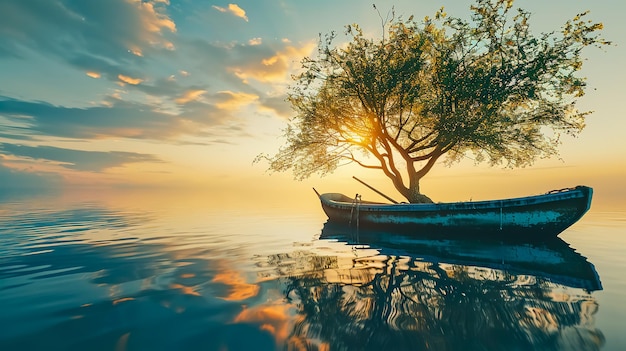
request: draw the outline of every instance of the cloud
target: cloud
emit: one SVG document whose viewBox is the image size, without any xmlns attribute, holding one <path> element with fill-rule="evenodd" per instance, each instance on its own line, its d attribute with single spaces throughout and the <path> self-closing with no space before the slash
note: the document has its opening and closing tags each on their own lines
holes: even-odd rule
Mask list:
<svg viewBox="0 0 626 351">
<path fill-rule="evenodd" d="M 253 38 L 248 41 L 248 44 L 253 46 L 256 45 L 261 45 L 262 43 L 262 38 L 258 37 L 257 38 Z"/>
<path fill-rule="evenodd" d="M 231 115 L 211 104 L 202 102 L 188 103 L 182 107 L 180 113 L 163 112 L 161 104 L 157 103 L 153 105 L 119 100 L 111 97 L 105 105 L 82 108 L 57 106 L 43 102 L 29 102 L 0 96 L 0 116 L 16 126 L 11 130 L 13 134 L 32 136 L 46 136 L 81 139 L 126 138 L 136 139 L 169 140 L 185 135 L 206 136 L 218 126 L 232 119 Z"/>
<path fill-rule="evenodd" d="M 0 138 L 15 140 L 30 141 L 34 140 L 34 138 L 30 136 L 26 135 L 15 134 L 7 133 L 0 133 Z"/>
<path fill-rule="evenodd" d="M 171 75 L 166 78 L 161 78 L 153 80 L 149 82 L 143 81 L 139 84 L 126 87 L 128 88 L 135 89 L 143 92 L 151 96 L 164 97 L 172 99 L 176 99 L 181 95 L 181 91 L 192 90 L 204 90 L 200 87 L 185 87 L 180 85 L 174 77 L 173 79 Z"/>
<path fill-rule="evenodd" d="M 184 92 L 184 93 L 174 101 L 178 104 L 184 104 L 189 103 L 189 102 L 198 100 L 200 97 L 206 93 L 206 90 L 198 89 L 191 89 L 193 90 L 188 90 Z"/>
<path fill-rule="evenodd" d="M 58 162 L 60 166 L 70 169 L 82 171 L 100 172 L 106 169 L 126 165 L 124 164 L 143 162 L 164 162 L 153 155 L 130 152 L 110 151 L 106 152 L 98 151 L 87 151 L 70 149 L 48 146 L 29 146 L 3 143 L 5 144 L 0 144 L 0 153 L 11 155 L 17 157 L 24 157 L 38 160 L 42 160 Z"/>
<path fill-rule="evenodd" d="M 6 189 L 26 188 L 31 188 L 36 189 L 56 187 L 62 184 L 62 179 L 59 175 L 47 173 L 34 172 L 23 170 L 13 169 L 4 165 L 1 161 L 0 163 L 0 188 L 5 189 L 2 191 L 2 195 L 6 195 Z"/>
<path fill-rule="evenodd" d="M 63 62 L 91 78 L 102 79 L 101 85 L 108 81 L 123 86 L 130 94 L 139 91 L 150 95 L 147 100 L 157 97 L 169 107 L 188 103 L 191 99 L 206 98 L 211 94 L 207 82 L 224 90 L 261 95 L 256 90 L 273 92 L 273 88 L 254 88 L 249 84 L 251 79 L 264 83 L 283 84 L 288 81 L 291 61 L 299 61 L 300 57 L 292 59 L 287 57 L 288 43 L 267 41 L 258 36 L 245 43 L 213 43 L 199 39 L 189 39 L 179 34 L 176 24 L 167 11 L 176 11 L 176 7 L 169 8 L 169 1 L 159 0 L 100 0 L 84 1 L 62 0 L 27 0 L 0 2 L 0 55 L 22 56 L 27 59 L 34 54 Z M 231 4 L 221 10 L 247 20 L 246 12 L 236 4 Z M 169 79 L 173 74 L 190 79 Z M 220 108 L 205 106 L 213 114 Z M 172 68 L 167 73 L 162 70 L 163 66 Z M 198 95 L 187 95 L 195 91 Z M 149 109 L 159 109 L 150 105 Z M 193 47 L 199 43 L 201 48 Z M 170 51 L 176 45 L 176 51 Z M 216 118 L 211 114 L 209 119 Z M 193 77 L 189 76 L 192 69 Z"/>
<path fill-rule="evenodd" d="M 244 10 L 236 4 L 230 4 L 229 3 L 228 8 L 219 7 L 214 5 L 213 8 L 221 12 L 226 13 L 230 13 L 235 16 L 243 19 L 247 22 L 248 22 L 248 18 L 246 14 L 245 10 Z"/>
<path fill-rule="evenodd" d="M 254 59 L 242 60 L 233 64 L 227 68 L 243 81 L 247 81 L 252 78 L 260 82 L 269 83 L 286 82 L 290 81 L 290 73 L 299 68 L 302 57 L 308 56 L 315 49 L 316 44 L 312 42 L 299 47 L 293 46 L 285 42 L 281 42 L 282 48 L 264 47 L 257 45 L 252 45 L 240 50 L 252 53 L 258 47 L 257 55 L 253 55 Z"/>
<path fill-rule="evenodd" d="M 238 87 L 243 90 L 250 87 L 250 79 L 263 83 L 284 85 L 291 82 L 291 74 L 301 66 L 300 62 L 303 57 L 308 56 L 316 49 L 316 43 L 312 41 L 298 46 L 282 40 L 264 40 L 257 38 L 251 42 L 243 43 L 236 42 L 225 44 L 212 43 L 199 39 L 181 42 L 181 43 L 189 53 L 187 57 L 211 57 L 211 65 L 206 66 L 206 74 L 212 78 L 218 77 L 224 81 L 231 84 L 244 83 Z"/>
<path fill-rule="evenodd" d="M 135 78 L 120 74 L 119 73 L 118 78 L 119 80 L 124 83 L 134 85 L 140 84 L 143 80 L 144 79 L 139 78 Z"/>
<path fill-rule="evenodd" d="M 213 43 L 203 40 L 197 40 L 181 41 L 181 47 L 185 52 L 189 52 L 188 57 L 211 57 L 211 65 L 206 65 L 204 70 L 196 75 L 206 75 L 207 79 L 220 80 L 224 84 L 228 84 L 229 88 L 214 94 L 207 93 L 203 95 L 204 101 L 215 102 L 217 108 L 232 107 L 234 102 L 225 103 L 236 94 L 242 94 L 241 96 L 254 96 L 253 100 L 244 103 L 255 103 L 266 111 L 269 111 L 283 117 L 291 116 L 291 108 L 285 100 L 285 92 L 287 87 L 291 82 L 291 74 L 299 69 L 301 58 L 309 55 L 316 49 L 316 43 L 312 41 L 297 45 L 285 40 L 279 39 L 266 41 L 258 38 L 246 43 Z M 209 90 L 205 87 L 196 87 L 188 90 Z M 143 83 L 135 88 L 143 89 Z M 164 86 L 162 83 L 154 85 Z M 175 97 L 180 98 L 182 94 Z M 239 106 L 245 105 L 241 102 Z"/>
<path fill-rule="evenodd" d="M 260 107 L 273 112 L 277 115 L 284 118 L 288 118 L 293 115 L 293 111 L 291 108 L 290 104 L 286 101 L 286 97 L 282 96 L 275 96 L 263 98 L 260 102 Z"/>
<path fill-rule="evenodd" d="M 142 24 L 141 28 L 151 33 L 161 33 L 162 29 L 167 29 L 171 32 L 176 32 L 176 25 L 167 15 L 158 11 L 154 4 L 148 1 L 138 0 L 127 0 L 136 6 Z M 163 3 L 169 5 L 169 2 L 159 1 L 155 1 L 155 3 Z M 165 42 L 165 48 L 169 45 Z M 151 36 L 146 36 L 145 39 L 147 39 Z"/>
<path fill-rule="evenodd" d="M 260 107 L 262 113 L 269 111 L 284 116 L 288 115 L 289 109 L 282 94 L 294 67 L 310 50 L 309 43 L 301 47 L 288 41 L 250 36 L 242 42 L 213 42 L 194 36 L 184 37 L 183 26 L 179 29 L 168 11 L 178 14 L 181 8 L 174 4 L 170 9 L 168 0 L 25 0 L 21 1 L 0 1 L 0 66 L 7 56 L 20 57 L 27 63 L 39 61 L 38 55 L 79 70 L 70 83 L 85 84 L 88 100 L 58 92 L 52 94 L 40 93 L 68 83 L 49 80 L 32 81 L 28 84 L 40 84 L 31 97 L 20 91 L 4 93 L 27 98 L 0 96 L 0 143 L 5 142 L 2 153 L 8 155 L 15 151 L 15 157 L 26 157 L 27 150 L 41 156 L 44 151 L 50 153 L 47 159 L 62 163 L 67 168 L 100 169 L 82 159 L 74 163 L 67 153 L 49 149 L 28 149 L 16 143 L 53 145 L 59 139 L 66 141 L 86 141 L 98 139 L 124 139 L 147 140 L 178 144 L 201 141 L 209 144 L 217 142 L 237 143 L 236 137 L 248 133 L 247 115 L 241 114 L 240 110 Z M 112 154 L 91 154 L 115 164 L 124 159 L 131 160 L 130 155 Z M 231 3 L 223 12 L 248 20 L 245 10 Z M 228 18 L 214 11 L 208 3 L 206 7 L 213 16 Z M 84 106 L 95 98 L 103 101 Z"/>
<path fill-rule="evenodd" d="M 216 101 L 215 105 L 219 108 L 225 110 L 236 110 L 242 107 L 250 104 L 256 102 L 259 98 L 257 95 L 239 92 L 223 91 L 216 94 Z"/>
<path fill-rule="evenodd" d="M 229 4 L 228 7 L 229 11 L 237 17 L 244 19 L 247 23 L 248 22 L 248 18 L 246 15 L 246 13 L 242 8 L 235 4 Z"/>
<path fill-rule="evenodd" d="M 73 1 L 67 0 L 27 0 L 23 1 L 0 1 L 0 55 L 17 57 L 21 57 L 35 53 L 49 57 L 53 57 L 86 71 L 97 72 L 110 72 L 112 77 L 116 77 L 119 73 L 129 76 L 128 72 L 112 71 L 112 67 L 124 67 L 141 64 L 144 59 L 141 55 L 163 49 L 170 50 L 174 47 L 166 34 L 176 32 L 176 25 L 166 12 L 167 1 L 110 0 Z M 102 70 L 102 66 L 107 66 L 108 70 Z"/>
</svg>

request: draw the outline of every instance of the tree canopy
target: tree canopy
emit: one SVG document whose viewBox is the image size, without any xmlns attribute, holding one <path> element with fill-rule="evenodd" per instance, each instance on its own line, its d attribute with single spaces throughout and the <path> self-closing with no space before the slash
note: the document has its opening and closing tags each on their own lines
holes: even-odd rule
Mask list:
<svg viewBox="0 0 626 351">
<path fill-rule="evenodd" d="M 584 127 L 588 111 L 579 111 L 574 104 L 585 92 L 585 78 L 578 75 L 583 63 L 582 51 L 584 47 L 609 45 L 599 34 L 603 24 L 587 20 L 587 12 L 576 15 L 557 31 L 535 34 L 530 27 L 530 12 L 513 8 L 513 0 L 477 0 L 473 7 L 470 21 L 447 16 L 443 8 L 431 18 L 427 17 L 420 21 L 393 16 L 383 24 L 383 37 L 377 39 L 369 38 L 357 24 L 346 26 L 347 43 L 335 46 L 336 32 L 321 37 L 316 57 L 304 57 L 302 73 L 296 75 L 288 97 L 295 114 L 284 131 L 285 143 L 274 156 L 260 155 L 269 160 L 269 169 L 273 171 L 292 170 L 296 178 L 303 179 L 315 173 L 326 174 L 347 161 L 382 171 L 409 202 L 430 202 L 420 191 L 419 182 L 440 159 L 451 164 L 467 156 L 479 162 L 516 167 L 530 166 L 536 159 L 557 155 L 561 134 L 577 135 Z"/>
</svg>

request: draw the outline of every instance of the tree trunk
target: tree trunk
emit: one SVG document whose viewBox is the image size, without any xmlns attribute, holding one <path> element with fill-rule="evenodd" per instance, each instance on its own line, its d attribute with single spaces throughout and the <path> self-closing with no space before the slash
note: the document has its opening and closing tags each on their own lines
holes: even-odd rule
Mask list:
<svg viewBox="0 0 626 351">
<path fill-rule="evenodd" d="M 390 174 L 387 174 L 397 191 L 405 197 L 409 203 L 434 203 L 429 197 L 425 195 L 420 193 L 420 189 L 419 182 L 421 178 L 417 172 L 413 169 L 408 171 L 413 174 L 408 178 L 410 178 L 408 187 L 405 185 L 400 177 L 396 177 Z"/>
<path fill-rule="evenodd" d="M 433 203 L 433 201 L 427 196 L 419 192 L 419 187 L 417 188 L 410 188 L 408 189 L 408 193 L 407 200 L 411 203 Z"/>
<path fill-rule="evenodd" d="M 406 194 L 403 194 L 407 199 L 410 203 L 434 203 L 429 197 L 425 195 L 420 193 L 419 178 L 415 177 L 412 177 L 408 188 Z"/>
</svg>

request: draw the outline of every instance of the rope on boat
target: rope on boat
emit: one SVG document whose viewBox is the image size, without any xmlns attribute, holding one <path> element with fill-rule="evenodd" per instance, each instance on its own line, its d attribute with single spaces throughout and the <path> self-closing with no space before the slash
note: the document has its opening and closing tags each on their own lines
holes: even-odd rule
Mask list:
<svg viewBox="0 0 626 351">
<path fill-rule="evenodd" d="M 500 228 L 498 229 L 502 230 L 503 228 L 503 203 L 504 202 L 500 201 Z"/>
<path fill-rule="evenodd" d="M 357 236 L 357 240 L 358 242 L 359 232 L 359 213 L 360 209 L 361 197 L 359 194 L 358 196 L 356 212 L 356 222 Z"/>
<path fill-rule="evenodd" d="M 565 188 L 553 190 L 546 192 L 546 194 L 553 194 L 563 192 L 574 190 L 577 188 L 570 187 L 569 188 Z"/>
<path fill-rule="evenodd" d="M 361 200 L 361 196 L 357 193 L 352 203 L 351 213 L 350 217 L 349 226 L 350 228 L 352 225 L 352 221 L 354 217 L 355 212 L 356 214 L 356 224 L 357 236 L 357 240 L 358 242 L 359 226 L 359 213 Z"/>
</svg>

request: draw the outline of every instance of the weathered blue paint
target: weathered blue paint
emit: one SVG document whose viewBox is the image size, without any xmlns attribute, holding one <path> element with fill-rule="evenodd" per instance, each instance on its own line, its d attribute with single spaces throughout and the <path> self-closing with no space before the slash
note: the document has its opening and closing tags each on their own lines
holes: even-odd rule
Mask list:
<svg viewBox="0 0 626 351">
<path fill-rule="evenodd" d="M 487 235 L 512 235 L 555 236 L 580 219 L 590 208 L 593 189 L 584 185 L 539 195 L 519 198 L 486 201 L 424 204 L 389 204 L 360 201 L 356 201 L 342 194 L 328 193 L 320 195 L 322 206 L 330 221 L 338 223 L 363 226 L 396 226 L 418 230 L 422 233 L 472 235 L 480 234 Z"/>
</svg>

